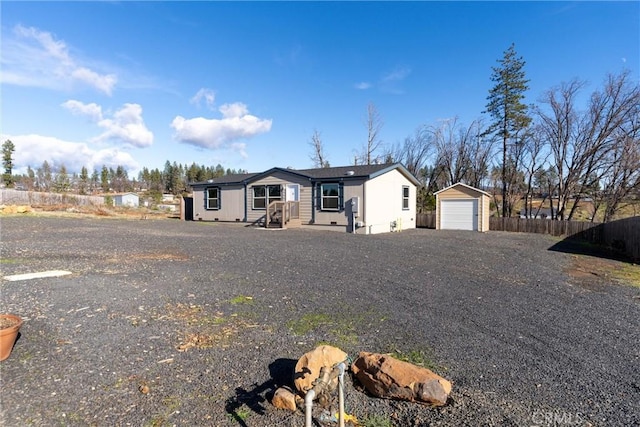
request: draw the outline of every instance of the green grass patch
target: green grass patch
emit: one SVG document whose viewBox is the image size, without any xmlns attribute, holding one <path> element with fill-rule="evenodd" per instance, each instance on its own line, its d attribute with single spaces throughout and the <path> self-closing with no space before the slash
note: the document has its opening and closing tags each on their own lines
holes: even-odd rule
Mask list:
<svg viewBox="0 0 640 427">
<path fill-rule="evenodd" d="M 229 303 L 233 305 L 248 304 L 253 304 L 254 300 L 252 296 L 239 295 L 229 300 Z"/>
<path fill-rule="evenodd" d="M 328 325 L 333 322 L 332 318 L 328 314 L 322 313 L 308 313 L 297 319 L 295 319 L 288 322 L 287 325 L 293 332 L 296 335 L 304 335 L 324 325 Z"/>
<path fill-rule="evenodd" d="M 296 335 L 302 336 L 313 332 L 317 332 L 323 335 L 321 340 L 315 342 L 316 346 L 323 345 L 332 345 L 340 348 L 347 347 L 352 347 L 358 344 L 359 340 L 359 331 L 374 328 L 380 323 L 385 321 L 385 317 L 371 310 L 365 310 L 354 312 L 354 308 L 344 304 L 344 306 L 336 306 L 334 311 L 330 313 L 320 312 L 314 312 L 306 313 L 300 317 L 287 322 L 287 327 Z"/>
<path fill-rule="evenodd" d="M 618 281 L 628 285 L 640 288 L 640 265 L 633 264 L 629 264 L 613 270 L 611 272 L 612 276 Z"/>
<path fill-rule="evenodd" d="M 392 427 L 393 425 L 391 420 L 388 416 L 378 415 L 369 415 L 360 421 L 360 425 L 363 427 Z"/>
<path fill-rule="evenodd" d="M 5 265 L 16 264 L 20 263 L 18 259 L 6 258 L 0 258 L 0 265 Z"/>
<path fill-rule="evenodd" d="M 389 355 L 399 360 L 403 361 L 435 371 L 446 370 L 446 368 L 437 364 L 434 360 L 431 348 L 425 347 L 426 348 L 414 349 L 406 351 L 402 351 L 395 349 L 389 352 Z"/>
<path fill-rule="evenodd" d="M 249 417 L 251 413 L 251 411 L 247 408 L 239 408 L 230 413 L 227 414 L 227 419 L 228 417 L 230 421 L 235 421 L 244 423 Z"/>
</svg>

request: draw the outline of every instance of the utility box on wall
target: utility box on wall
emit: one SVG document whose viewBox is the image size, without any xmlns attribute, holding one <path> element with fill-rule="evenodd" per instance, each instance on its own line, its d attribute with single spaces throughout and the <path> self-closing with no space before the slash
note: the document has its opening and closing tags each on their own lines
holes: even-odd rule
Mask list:
<svg viewBox="0 0 640 427">
<path fill-rule="evenodd" d="M 356 196 L 351 198 L 351 212 L 354 214 L 358 214 L 359 212 L 360 201 L 360 197 Z"/>
</svg>

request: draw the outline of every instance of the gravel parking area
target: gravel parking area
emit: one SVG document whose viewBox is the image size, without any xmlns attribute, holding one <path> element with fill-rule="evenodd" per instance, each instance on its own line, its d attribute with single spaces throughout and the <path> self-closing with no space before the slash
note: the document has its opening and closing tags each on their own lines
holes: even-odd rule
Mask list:
<svg viewBox="0 0 640 427">
<path fill-rule="evenodd" d="M 640 289 L 607 282 L 603 276 L 584 283 L 566 274 L 573 255 L 549 250 L 558 240 L 540 235 L 409 230 L 399 233 L 365 236 L 319 230 L 263 230 L 238 225 L 167 220 L 138 220 L 44 217 L 25 215 L 0 219 L 2 276 L 51 270 L 69 270 L 71 275 L 53 278 L 1 282 L 0 311 L 21 315 L 25 321 L 11 357 L 0 364 L 1 398 L 0 424 L 7 426 L 172 426 L 304 426 L 304 415 L 273 408 L 268 399 L 277 386 L 288 382 L 296 359 L 320 343 L 332 343 L 355 357 L 359 351 L 394 352 L 426 365 L 454 383 L 449 404 L 442 408 L 371 398 L 347 380 L 346 409 L 365 424 L 404 426 L 640 426 Z"/>
</svg>

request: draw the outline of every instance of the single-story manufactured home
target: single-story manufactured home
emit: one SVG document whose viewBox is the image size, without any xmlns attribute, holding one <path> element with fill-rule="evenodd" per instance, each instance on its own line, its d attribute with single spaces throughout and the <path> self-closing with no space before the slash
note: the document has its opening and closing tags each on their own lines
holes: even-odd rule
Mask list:
<svg viewBox="0 0 640 427">
<path fill-rule="evenodd" d="M 416 190 L 419 182 L 402 164 L 348 166 L 299 170 L 276 167 L 261 173 L 228 175 L 203 182 L 190 183 L 193 193 L 192 215 L 194 220 L 243 222 L 268 227 L 289 227 L 308 225 L 345 226 L 345 231 L 364 234 L 374 234 L 416 227 Z"/>
<path fill-rule="evenodd" d="M 465 230 L 479 231 L 484 232 L 489 231 L 490 203 L 491 197 L 489 193 L 462 183 L 456 183 L 435 193 L 436 199 L 436 229 Z"/>
</svg>

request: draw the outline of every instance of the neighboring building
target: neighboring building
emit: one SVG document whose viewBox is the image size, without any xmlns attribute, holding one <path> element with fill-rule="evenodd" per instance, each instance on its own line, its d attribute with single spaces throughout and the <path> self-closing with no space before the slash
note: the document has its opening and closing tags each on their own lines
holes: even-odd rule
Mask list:
<svg viewBox="0 0 640 427">
<path fill-rule="evenodd" d="M 137 207 L 139 207 L 139 196 L 135 193 L 126 193 L 122 194 L 117 194 L 113 195 L 114 206 Z"/>
<path fill-rule="evenodd" d="M 543 209 L 533 208 L 533 211 L 528 215 L 527 216 L 526 211 L 527 210 L 523 209 L 519 212 L 520 218 L 524 219 L 528 217 L 530 219 L 552 219 L 552 213 L 551 209 Z"/>
<path fill-rule="evenodd" d="M 385 164 L 323 168 L 301 170 L 273 168 L 261 173 L 229 175 L 207 181 L 189 184 L 193 190 L 193 219 L 207 221 L 233 221 L 268 226 L 275 223 L 280 226 L 306 224 L 344 226 L 346 231 L 367 234 L 381 233 L 415 227 L 417 179 L 401 164 Z"/>
<path fill-rule="evenodd" d="M 489 193 L 462 183 L 457 183 L 435 193 L 436 197 L 436 229 L 463 230 L 481 231 L 482 232 L 489 231 L 490 203 L 491 197 Z"/>
</svg>

